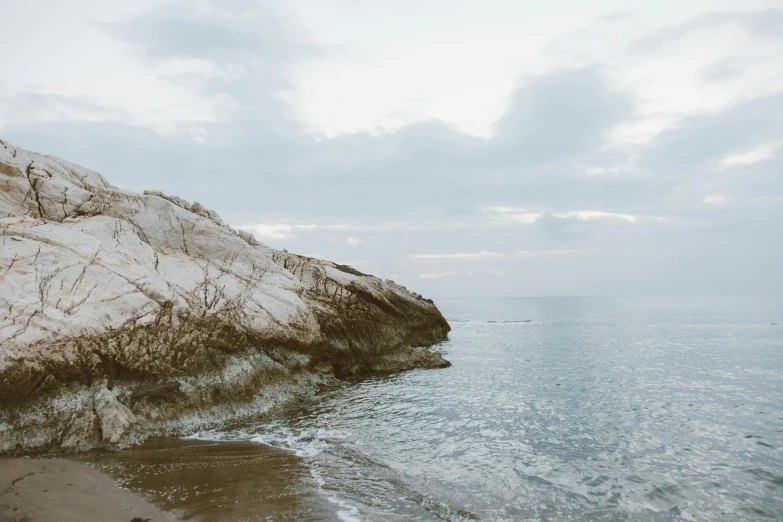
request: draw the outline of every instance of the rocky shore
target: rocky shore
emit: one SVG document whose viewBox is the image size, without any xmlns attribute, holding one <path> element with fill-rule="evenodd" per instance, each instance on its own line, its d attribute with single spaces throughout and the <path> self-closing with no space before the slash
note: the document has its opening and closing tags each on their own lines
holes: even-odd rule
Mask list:
<svg viewBox="0 0 783 522">
<path fill-rule="evenodd" d="M 275 250 L 226 225 L 213 210 L 155 191 L 138 194 L 115 188 L 97 173 L 59 159 L 30 152 L 0 141 L 0 453 L 118 448 L 141 442 L 152 435 L 176 435 L 251 418 L 293 397 L 352 376 L 448 366 L 448 362 L 427 347 L 446 339 L 450 327 L 433 303 L 393 282 L 360 273 L 350 267 Z"/>
</svg>

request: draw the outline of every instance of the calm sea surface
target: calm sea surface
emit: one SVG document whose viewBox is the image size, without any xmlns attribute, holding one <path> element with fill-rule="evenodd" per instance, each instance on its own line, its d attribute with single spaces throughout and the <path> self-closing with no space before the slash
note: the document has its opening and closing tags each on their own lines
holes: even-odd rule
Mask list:
<svg viewBox="0 0 783 522">
<path fill-rule="evenodd" d="M 362 381 L 339 389 L 252 426 L 200 434 L 201 439 L 251 441 L 278 447 L 299 456 L 306 472 L 303 484 L 332 507 L 329 517 L 345 520 L 783 520 L 783 301 L 655 300 L 592 298 L 539 298 L 531 299 L 441 300 L 437 303 L 453 328 L 449 341 L 437 348 L 454 364 L 450 369 L 422 371 Z"/>
</svg>

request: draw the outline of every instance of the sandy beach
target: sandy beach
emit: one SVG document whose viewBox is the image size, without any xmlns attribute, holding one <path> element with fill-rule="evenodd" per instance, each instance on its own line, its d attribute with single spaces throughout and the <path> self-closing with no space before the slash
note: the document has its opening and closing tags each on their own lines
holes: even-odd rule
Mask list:
<svg viewBox="0 0 783 522">
<path fill-rule="evenodd" d="M 318 489 L 305 462 L 291 452 L 256 443 L 246 442 L 212 442 L 183 439 L 158 439 L 128 450 L 116 452 L 93 452 L 79 455 L 78 458 L 113 478 L 119 485 L 144 497 L 167 512 L 176 513 L 184 519 L 202 522 L 288 520 L 335 520 L 336 509 Z"/>
<path fill-rule="evenodd" d="M 255 443 L 163 439 L 149 442 L 139 447 L 117 452 L 92 452 L 76 455 L 70 459 L 50 458 L 0 458 L 0 522 L 61 522 L 80 521 L 130 522 L 136 518 L 149 522 L 168 522 L 178 520 L 196 520 L 201 522 L 275 520 L 330 520 L 335 518 L 335 508 L 318 492 L 308 469 L 301 460 L 290 452 Z"/>
<path fill-rule="evenodd" d="M 68 460 L 55 459 L 9 458 L 0 460 L 0 522 L 77 522 L 92 521 L 119 522 L 143 521 L 154 522 L 172 522 L 179 519 L 172 514 L 164 512 L 146 500 L 118 486 L 111 477 L 82 463 Z"/>
</svg>

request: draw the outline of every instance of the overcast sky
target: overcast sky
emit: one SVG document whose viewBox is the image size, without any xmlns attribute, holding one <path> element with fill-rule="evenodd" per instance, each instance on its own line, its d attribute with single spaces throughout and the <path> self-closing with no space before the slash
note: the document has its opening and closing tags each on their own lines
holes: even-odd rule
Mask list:
<svg viewBox="0 0 783 522">
<path fill-rule="evenodd" d="M 431 296 L 666 295 L 783 295 L 783 0 L 659 0 L 640 11 L 619 0 L 475 0 L 355 0 L 215 1 L 0 0 L 0 137 L 20 147 L 58 156 L 100 171 L 113 184 L 129 190 L 159 189 L 214 209 L 231 225 L 246 229 L 271 246 L 349 264 Z"/>
</svg>

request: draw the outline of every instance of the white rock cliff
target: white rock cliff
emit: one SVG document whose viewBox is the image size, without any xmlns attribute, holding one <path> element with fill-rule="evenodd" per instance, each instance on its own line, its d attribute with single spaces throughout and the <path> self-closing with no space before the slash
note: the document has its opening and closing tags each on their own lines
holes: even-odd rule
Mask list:
<svg viewBox="0 0 783 522">
<path fill-rule="evenodd" d="M 172 435 L 251 417 L 296 394 L 314 391 L 321 385 L 346 376 L 449 365 L 441 356 L 424 348 L 445 339 L 450 327 L 432 302 L 392 282 L 364 275 L 344 266 L 274 250 L 225 225 L 213 211 L 158 192 L 132 193 L 113 187 L 100 174 L 59 159 L 22 150 L 0 140 L 0 452 L 121 447 L 154 435 Z"/>
</svg>

